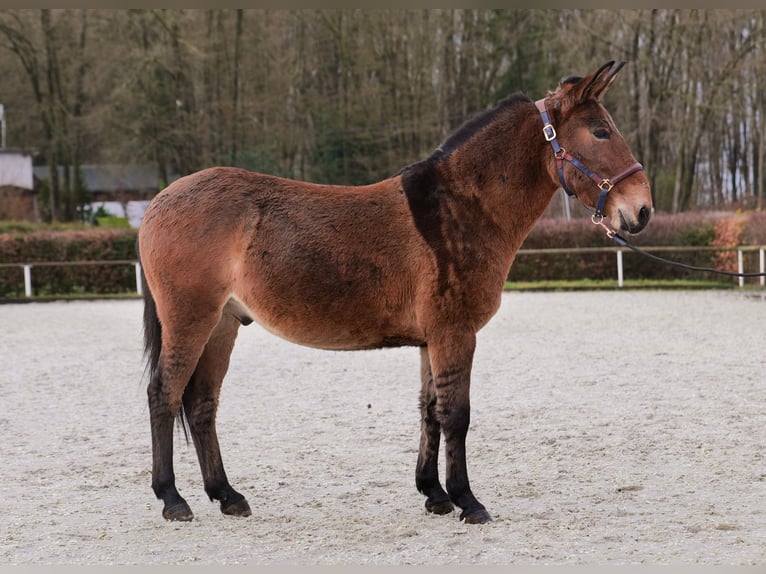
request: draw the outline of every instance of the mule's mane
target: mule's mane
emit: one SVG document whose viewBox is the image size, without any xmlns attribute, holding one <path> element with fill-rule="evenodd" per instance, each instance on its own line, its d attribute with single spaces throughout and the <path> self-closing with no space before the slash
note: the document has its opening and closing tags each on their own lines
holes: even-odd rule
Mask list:
<svg viewBox="0 0 766 574">
<path fill-rule="evenodd" d="M 505 110 L 521 103 L 527 103 L 532 101 L 527 95 L 517 92 L 503 99 L 493 108 L 487 110 L 470 119 L 448 136 L 438 148 L 433 153 L 431 158 L 447 156 L 454 152 L 473 137 L 476 133 L 496 120 Z"/>
<path fill-rule="evenodd" d="M 564 78 L 563 78 L 560 83 L 561 85 L 570 84 L 574 84 L 582 80 L 582 77 L 578 76 L 569 76 Z"/>
<path fill-rule="evenodd" d="M 529 103 L 533 101 L 526 95 L 518 91 L 499 101 L 496 106 L 480 113 L 467 121 L 453 132 L 433 151 L 429 157 L 404 167 L 394 175 L 403 175 L 403 185 L 408 192 L 421 193 L 434 188 L 436 179 L 434 168 L 438 161 L 448 157 L 465 144 L 478 132 L 490 125 L 504 114 L 507 110 L 523 103 Z"/>
</svg>

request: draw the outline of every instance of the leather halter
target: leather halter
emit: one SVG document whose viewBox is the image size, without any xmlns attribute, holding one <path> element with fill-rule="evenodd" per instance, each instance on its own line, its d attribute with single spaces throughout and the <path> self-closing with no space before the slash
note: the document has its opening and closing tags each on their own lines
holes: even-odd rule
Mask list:
<svg viewBox="0 0 766 574">
<path fill-rule="evenodd" d="M 603 209 L 608 193 L 616 184 L 636 172 L 643 170 L 643 166 L 637 162 L 622 171 L 610 179 L 603 178 L 590 170 L 561 146 L 557 139 L 557 133 L 550 120 L 546 109 L 544 98 L 534 102 L 541 115 L 543 123 L 543 131 L 546 141 L 550 142 L 554 152 L 559 180 L 564 191 L 570 196 L 577 196 L 566 185 L 564 170 L 564 164 L 566 160 L 596 183 L 601 192 L 593 216 L 594 220 L 599 222 L 604 218 Z"/>
</svg>

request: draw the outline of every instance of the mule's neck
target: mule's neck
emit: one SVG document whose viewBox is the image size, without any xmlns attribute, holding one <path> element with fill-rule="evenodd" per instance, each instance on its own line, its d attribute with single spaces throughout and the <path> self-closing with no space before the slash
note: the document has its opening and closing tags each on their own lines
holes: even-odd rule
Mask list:
<svg viewBox="0 0 766 574">
<path fill-rule="evenodd" d="M 541 217 L 558 187 L 551 177 L 551 156 L 549 146 L 542 133 L 542 123 L 533 102 L 529 100 L 517 103 L 499 113 L 496 118 L 458 148 L 452 151 L 438 162 L 438 169 L 444 182 L 452 194 L 463 195 L 479 203 L 485 212 L 502 231 L 505 235 L 513 255 L 537 221 Z"/>
</svg>

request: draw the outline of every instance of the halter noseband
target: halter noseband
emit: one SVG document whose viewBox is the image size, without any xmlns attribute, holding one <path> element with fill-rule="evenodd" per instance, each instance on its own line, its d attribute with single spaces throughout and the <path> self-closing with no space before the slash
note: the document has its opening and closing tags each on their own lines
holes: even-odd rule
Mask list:
<svg viewBox="0 0 766 574">
<path fill-rule="evenodd" d="M 541 115 L 543 123 L 543 131 L 546 141 L 550 142 L 554 152 L 559 180 L 564 191 L 571 197 L 576 195 L 567 187 L 564 174 L 564 162 L 567 161 L 595 182 L 600 190 L 600 194 L 595 211 L 592 217 L 594 223 L 601 223 L 604 217 L 603 210 L 608 193 L 616 184 L 636 172 L 643 170 L 643 166 L 637 162 L 622 171 L 611 179 L 603 178 L 591 171 L 576 158 L 571 155 L 558 143 L 556 130 L 550 121 L 543 98 L 534 102 Z"/>
</svg>

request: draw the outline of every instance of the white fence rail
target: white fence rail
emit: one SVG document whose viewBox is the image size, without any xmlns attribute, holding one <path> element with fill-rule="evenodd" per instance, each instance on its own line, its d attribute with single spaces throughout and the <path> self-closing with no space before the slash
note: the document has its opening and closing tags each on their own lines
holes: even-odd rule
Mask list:
<svg viewBox="0 0 766 574">
<path fill-rule="evenodd" d="M 140 262 L 136 260 L 113 260 L 109 261 L 72 261 L 21 263 L 12 263 L 0 264 L 0 269 L 17 267 L 23 269 L 25 297 L 33 297 L 33 282 L 32 271 L 34 267 L 57 266 L 112 265 L 133 265 L 135 269 L 135 278 L 136 292 L 142 296 L 141 269 Z M 732 251 L 737 251 L 738 273 L 747 272 L 744 268 L 744 253 L 758 251 L 758 272 L 762 274 L 766 273 L 766 245 L 758 246 L 720 247 L 696 246 L 676 246 L 642 247 L 642 249 L 650 253 L 715 251 L 719 252 Z M 624 275 L 623 252 L 631 251 L 621 247 L 593 247 L 585 248 L 521 249 L 517 255 L 534 254 L 556 255 L 561 254 L 578 254 L 611 252 L 616 254 L 616 276 L 619 288 L 624 286 Z M 762 276 L 758 279 L 761 287 L 766 286 L 766 277 Z M 745 281 L 741 276 L 738 280 L 740 287 L 744 287 Z"/>
<path fill-rule="evenodd" d="M 36 267 L 69 266 L 117 265 L 132 265 L 135 269 L 135 276 L 136 292 L 142 296 L 141 268 L 139 260 L 97 260 L 95 261 L 68 261 L 46 262 L 22 263 L 12 263 L 0 264 L 0 269 L 5 268 L 23 268 L 25 297 L 33 297 L 32 269 Z"/>
<path fill-rule="evenodd" d="M 755 246 L 721 247 L 707 246 L 664 246 L 642 247 L 642 250 L 652 254 L 657 254 L 671 252 L 675 253 L 688 252 L 737 252 L 738 267 L 737 272 L 742 273 L 747 272 L 744 268 L 744 252 L 759 252 L 759 268 L 757 272 L 762 274 L 766 273 L 766 245 L 757 245 Z M 519 251 L 519 255 L 528 254 L 575 254 L 616 252 L 616 271 L 619 288 L 624 286 L 624 276 L 623 253 L 633 251 L 622 247 L 592 247 L 590 248 L 562 248 L 540 249 L 523 249 Z M 766 286 L 766 277 L 762 276 L 758 278 L 761 286 Z M 739 287 L 744 287 L 745 277 L 738 277 Z M 657 261 L 656 265 L 664 265 Z M 634 255 L 640 258 L 640 253 Z"/>
</svg>

